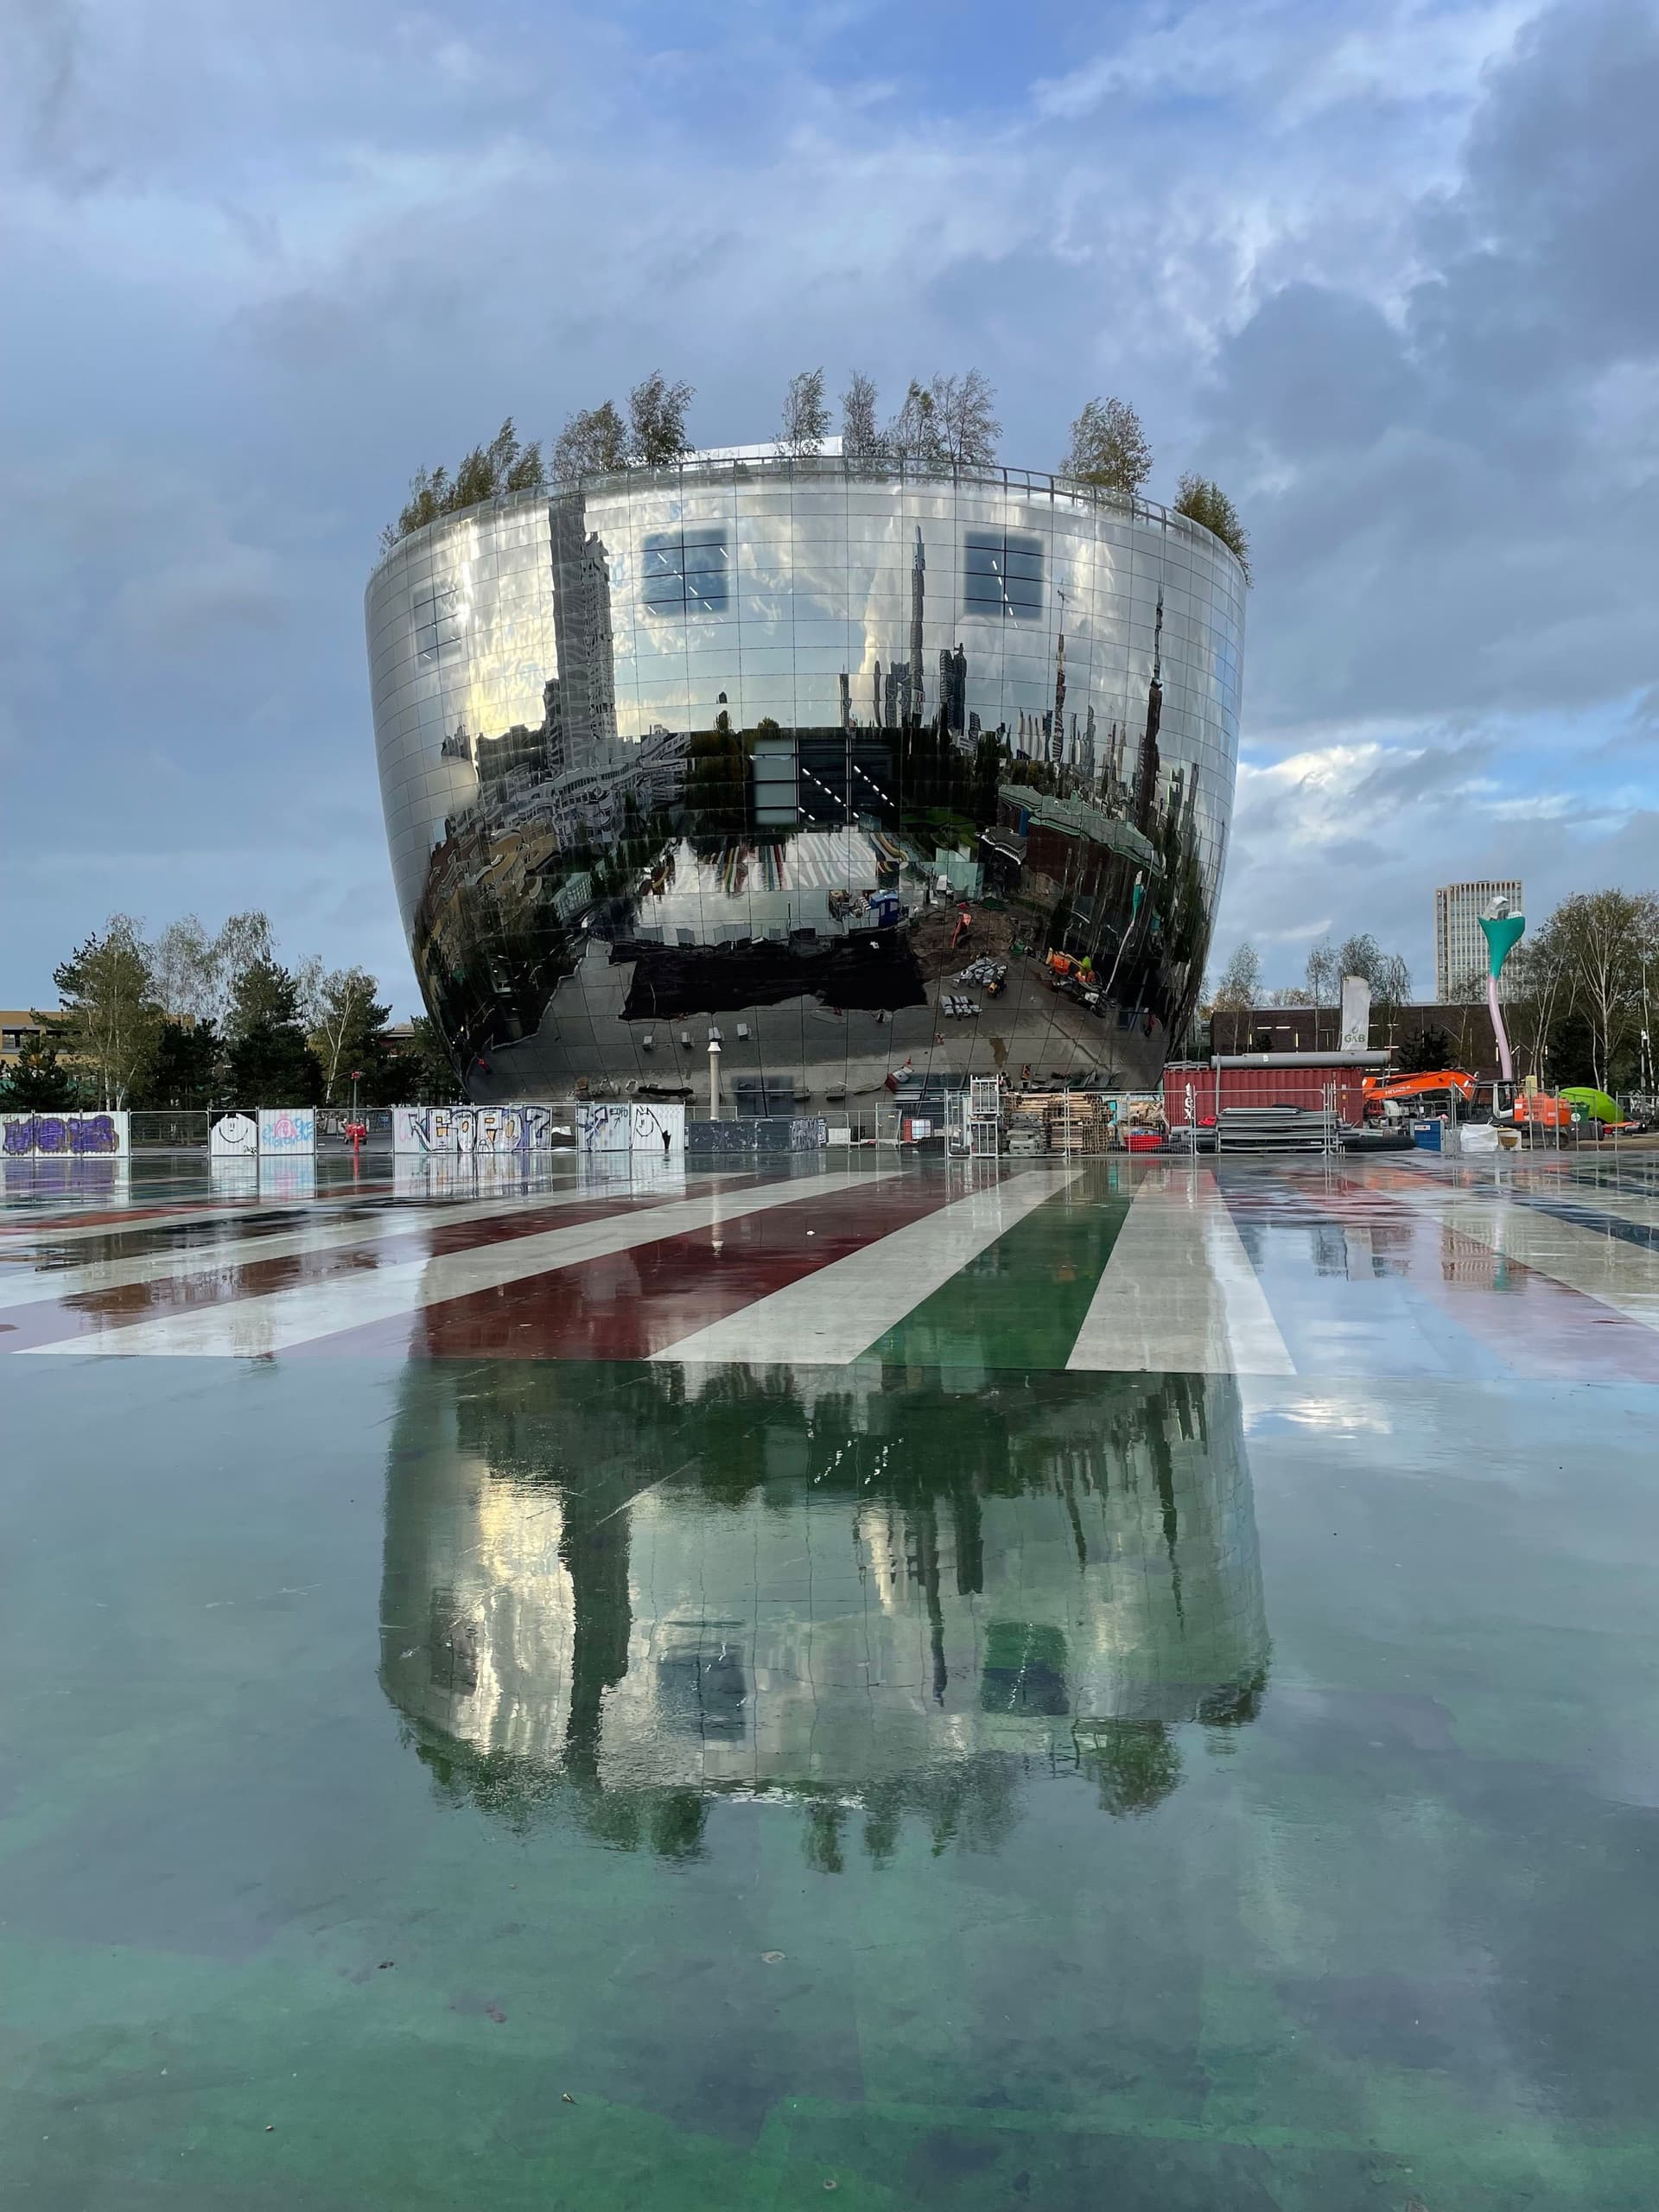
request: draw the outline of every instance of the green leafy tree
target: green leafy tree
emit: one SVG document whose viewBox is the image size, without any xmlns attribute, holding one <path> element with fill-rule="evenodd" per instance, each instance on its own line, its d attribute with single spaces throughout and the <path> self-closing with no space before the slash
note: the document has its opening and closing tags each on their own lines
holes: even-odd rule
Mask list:
<svg viewBox="0 0 1659 2212">
<path fill-rule="evenodd" d="M 80 1091 L 73 1072 L 62 1065 L 57 1040 L 43 1027 L 23 1039 L 16 1060 L 0 1069 L 0 1111 L 59 1111 L 71 1109 L 79 1102 Z"/>
<path fill-rule="evenodd" d="M 888 457 L 887 443 L 878 426 L 876 413 L 877 389 L 873 380 L 861 372 L 853 372 L 841 397 L 842 423 L 842 449 L 843 460 L 862 467 L 883 465 Z"/>
<path fill-rule="evenodd" d="M 607 400 L 597 408 L 575 411 L 568 417 L 555 444 L 552 455 L 553 474 L 559 482 L 573 484 L 589 475 L 618 473 L 628 463 L 628 429 L 614 403 Z"/>
<path fill-rule="evenodd" d="M 886 443 L 900 461 L 927 466 L 982 466 L 994 463 L 1002 426 L 995 415 L 995 390 L 978 370 L 969 369 L 961 375 L 936 374 L 925 386 L 912 379 L 903 404 L 887 431 Z"/>
<path fill-rule="evenodd" d="M 885 442 L 889 451 L 901 464 L 933 466 L 941 465 L 944 458 L 942 435 L 937 418 L 937 407 L 931 390 L 912 378 L 901 406 L 887 429 Z"/>
<path fill-rule="evenodd" d="M 1071 425 L 1070 444 L 1061 473 L 1084 482 L 1128 495 L 1136 493 L 1152 471 L 1153 456 L 1136 412 L 1128 403 L 1115 397 L 1090 399 Z"/>
<path fill-rule="evenodd" d="M 1401 956 L 1383 952 L 1374 936 L 1368 932 L 1353 935 L 1344 940 L 1334 955 L 1335 974 L 1338 981 L 1332 995 L 1337 995 L 1340 979 L 1353 976 L 1362 978 L 1370 986 L 1374 1005 L 1386 1011 L 1395 1011 L 1410 1001 L 1410 977 L 1408 966 Z"/>
<path fill-rule="evenodd" d="M 252 961 L 237 980 L 227 1023 L 229 1086 L 235 1102 L 243 1106 L 296 1106 L 320 1103 L 323 1087 L 322 1071 L 307 1039 L 301 1012 L 301 990 L 296 976 L 268 956 Z"/>
<path fill-rule="evenodd" d="M 308 1039 L 322 1071 L 324 1103 L 335 1104 L 350 1099 L 352 1070 L 368 1075 L 371 1064 L 384 1055 L 382 1033 L 389 1018 L 390 1007 L 378 1002 L 376 979 L 360 966 L 332 971 L 318 979 Z"/>
<path fill-rule="evenodd" d="M 829 431 L 830 414 L 825 397 L 823 369 L 820 368 L 809 372 L 799 372 L 791 378 L 786 390 L 778 443 L 784 453 L 798 458 L 819 454 Z"/>
<path fill-rule="evenodd" d="M 446 1104 L 458 1102 L 462 1095 L 451 1058 L 435 1023 L 425 1015 L 416 1015 L 410 1023 L 410 1043 L 407 1052 L 398 1054 L 395 1069 L 401 1083 L 397 1097 L 380 1102 L 385 1103 Z"/>
<path fill-rule="evenodd" d="M 389 550 L 409 534 L 448 514 L 511 493 L 543 488 L 547 479 L 539 442 L 521 444 L 512 417 L 507 417 L 489 445 L 475 447 L 465 455 L 452 475 L 444 465 L 429 471 L 423 467 L 410 480 L 409 497 L 396 520 L 382 532 L 382 549 Z"/>
<path fill-rule="evenodd" d="M 691 448 L 684 419 L 696 391 L 685 382 L 670 383 L 660 371 L 654 371 L 631 391 L 629 397 L 630 438 L 629 460 L 639 467 L 669 466 L 681 460 Z"/>
<path fill-rule="evenodd" d="M 143 1086 L 158 1052 L 163 1014 L 156 995 L 150 954 L 132 917 L 111 915 L 103 932 L 91 937 L 54 971 L 62 1007 L 53 1026 L 67 1057 L 77 1065 L 92 1096 L 105 1109 L 121 1110 Z"/>
<path fill-rule="evenodd" d="M 1231 499 L 1211 480 L 1191 473 L 1180 476 L 1174 511 L 1198 522 L 1226 544 L 1241 563 L 1247 584 L 1253 581 L 1248 536 Z"/>
<path fill-rule="evenodd" d="M 1571 896 L 1559 905 L 1532 938 L 1524 941 L 1516 969 L 1521 993 L 1531 1001 L 1535 1027 L 1548 1041 L 1550 1075 L 1558 1082 L 1588 1081 L 1605 1091 L 1627 1081 L 1639 1080 L 1639 1039 L 1645 1027 L 1650 976 L 1659 974 L 1659 896 L 1610 889 Z"/>
</svg>

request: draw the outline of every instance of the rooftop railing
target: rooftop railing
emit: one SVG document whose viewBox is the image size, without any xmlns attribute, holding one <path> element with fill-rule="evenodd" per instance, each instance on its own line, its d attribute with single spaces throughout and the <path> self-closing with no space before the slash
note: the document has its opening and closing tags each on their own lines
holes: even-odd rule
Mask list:
<svg viewBox="0 0 1659 2212">
<path fill-rule="evenodd" d="M 1029 470 L 998 464 L 930 462 L 902 458 L 868 459 L 828 454 L 718 457 L 691 453 L 676 463 L 638 466 L 551 483 L 541 490 L 511 493 L 448 515 L 410 533 L 384 556 L 388 561 L 442 525 L 491 510 L 509 512 L 569 493 L 607 494 L 639 487 L 669 490 L 680 486 L 804 481 L 819 484 L 842 483 L 893 487 L 947 486 L 998 493 L 1002 497 L 1093 510 L 1187 537 L 1207 550 L 1236 560 L 1224 543 L 1202 524 L 1159 502 L 1103 487 L 1061 474 Z"/>
</svg>

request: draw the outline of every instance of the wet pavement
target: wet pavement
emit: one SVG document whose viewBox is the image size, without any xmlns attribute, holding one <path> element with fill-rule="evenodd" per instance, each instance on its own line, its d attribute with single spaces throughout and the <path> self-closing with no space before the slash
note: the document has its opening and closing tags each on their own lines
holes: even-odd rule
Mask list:
<svg viewBox="0 0 1659 2212">
<path fill-rule="evenodd" d="M 179 1161 L 7 1171 L 1 1222 L 0 2120 L 9 2200 L 33 2209 L 790 2206 L 1124 2208 L 1648 2208 L 1659 2200 L 1659 2098 L 1649 1988 L 1659 1906 L 1658 1174 L 1593 1156 L 949 1167 L 864 1153 L 821 1167 L 599 1180 L 575 1161 L 296 1171 L 238 1183 Z"/>
</svg>

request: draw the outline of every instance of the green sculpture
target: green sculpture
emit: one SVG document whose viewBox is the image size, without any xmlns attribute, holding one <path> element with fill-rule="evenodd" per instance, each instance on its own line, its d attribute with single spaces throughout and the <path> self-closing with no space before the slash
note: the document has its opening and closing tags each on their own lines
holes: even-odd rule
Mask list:
<svg viewBox="0 0 1659 2212">
<path fill-rule="evenodd" d="M 1488 1004 L 1498 1052 L 1502 1076 L 1505 1084 L 1513 1083 L 1511 1052 L 1499 1004 L 1497 982 L 1504 961 L 1521 938 L 1525 928 L 1524 915 L 1512 911 L 1508 899 L 1501 897 L 1495 899 L 1488 914 L 1479 917 L 1479 925 L 1489 947 Z"/>
</svg>

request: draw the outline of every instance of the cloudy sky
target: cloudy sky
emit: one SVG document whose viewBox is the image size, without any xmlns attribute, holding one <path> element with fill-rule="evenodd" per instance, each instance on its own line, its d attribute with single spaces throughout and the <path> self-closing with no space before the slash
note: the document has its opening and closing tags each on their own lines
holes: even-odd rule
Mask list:
<svg viewBox="0 0 1659 2212">
<path fill-rule="evenodd" d="M 1253 936 L 1273 982 L 1292 980 L 1318 933 L 1370 927 L 1429 985 L 1432 886 L 1465 873 L 1520 873 L 1535 914 L 1572 887 L 1659 886 L 1659 5 L 1639 0 L 787 0 L 570 7 L 552 0 L 424 10 L 361 0 L 0 0 L 0 219 L 8 280 L 0 333 L 0 815 L 1 1005 L 47 998 L 53 962 L 113 906 L 148 919 L 267 906 L 286 953 L 366 961 L 412 1009 L 379 817 L 361 639 L 361 586 L 415 464 L 454 456 L 511 413 L 533 435 L 659 365 L 697 386 L 691 429 L 704 444 L 766 435 L 791 370 L 867 368 L 893 400 L 909 372 L 978 364 L 999 386 L 1007 460 L 1052 467 L 1078 404 L 1094 392 L 1133 398 L 1158 453 L 1154 496 L 1198 466 L 1234 493 L 1255 539 L 1239 805 L 1217 950 Z"/>
</svg>

